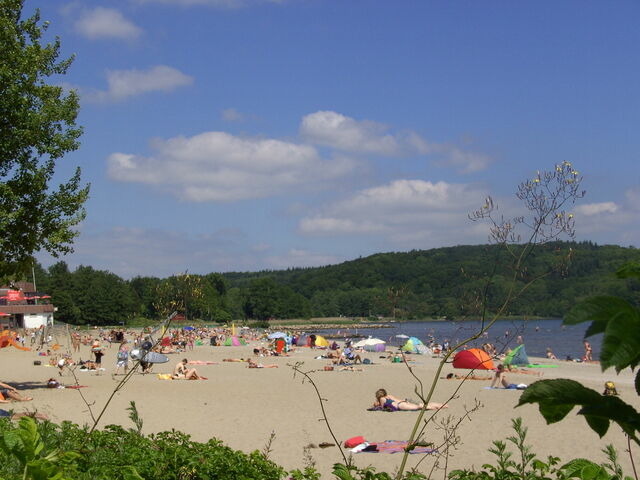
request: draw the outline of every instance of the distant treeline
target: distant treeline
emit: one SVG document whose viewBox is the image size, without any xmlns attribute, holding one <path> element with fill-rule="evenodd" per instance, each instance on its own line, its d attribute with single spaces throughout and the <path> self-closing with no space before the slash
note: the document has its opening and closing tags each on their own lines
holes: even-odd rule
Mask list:
<svg viewBox="0 0 640 480">
<path fill-rule="evenodd" d="M 599 246 L 589 242 L 555 242 L 536 248 L 527 258 L 522 269 L 514 270 L 513 258 L 520 253 L 519 246 L 508 252 L 503 246 L 461 246 L 396 253 L 383 253 L 331 266 L 270 271 L 197 275 L 179 275 L 163 279 L 155 277 L 140 277 L 124 280 L 114 274 L 82 266 L 71 272 L 63 261 L 45 269 L 38 265 L 36 272 L 38 290 L 51 294 L 53 303 L 58 309 L 55 319 L 73 324 L 114 325 L 138 317 L 157 319 L 173 309 L 180 310 L 188 319 L 209 322 L 225 322 L 235 319 L 250 319 L 328 317 L 393 317 L 405 319 L 478 317 L 483 311 L 495 312 L 509 295 L 515 295 L 504 315 L 562 317 L 579 299 L 600 294 L 621 296 L 635 302 L 640 301 L 640 285 L 637 281 L 616 279 L 613 272 L 628 260 L 640 261 L 640 250 L 632 247 Z"/>
</svg>

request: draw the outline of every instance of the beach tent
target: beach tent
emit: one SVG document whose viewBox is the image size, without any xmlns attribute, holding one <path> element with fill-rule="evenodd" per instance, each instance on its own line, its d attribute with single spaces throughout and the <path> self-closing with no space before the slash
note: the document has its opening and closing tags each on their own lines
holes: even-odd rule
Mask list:
<svg viewBox="0 0 640 480">
<path fill-rule="evenodd" d="M 508 353 L 503 360 L 503 364 L 506 366 L 510 365 L 519 366 L 524 366 L 530 364 L 529 359 L 526 352 L 524 344 L 519 345 Z"/>
<path fill-rule="evenodd" d="M 329 343 L 328 341 L 325 337 L 318 335 L 316 335 L 315 346 L 318 347 L 329 347 Z"/>
<path fill-rule="evenodd" d="M 361 340 L 353 345 L 356 348 L 362 348 L 366 351 L 371 352 L 384 352 L 386 349 L 386 342 L 380 339 L 374 338 L 366 338 L 368 339 Z"/>
<path fill-rule="evenodd" d="M 243 339 L 239 337 L 235 336 L 230 336 L 224 341 L 223 345 L 226 346 L 241 346 L 246 345 L 246 341 Z"/>
<path fill-rule="evenodd" d="M 487 353 L 480 349 L 472 348 L 473 349 L 463 350 L 459 352 L 454 356 L 453 363 L 453 368 L 478 369 L 484 369 L 491 370 L 495 368 L 493 362 Z"/>
<path fill-rule="evenodd" d="M 297 336 L 296 341 L 296 345 L 300 347 L 308 346 L 309 339 L 308 335 L 304 334 L 301 334 Z"/>
<path fill-rule="evenodd" d="M 430 353 L 428 348 L 424 345 L 422 341 L 415 337 L 410 337 L 407 341 L 402 348 L 402 351 L 409 353 L 426 354 Z"/>
</svg>

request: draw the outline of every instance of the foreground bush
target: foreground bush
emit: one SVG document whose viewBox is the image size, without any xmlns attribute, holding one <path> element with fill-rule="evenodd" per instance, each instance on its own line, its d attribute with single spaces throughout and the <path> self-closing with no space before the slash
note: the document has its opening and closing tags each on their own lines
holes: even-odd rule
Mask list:
<svg viewBox="0 0 640 480">
<path fill-rule="evenodd" d="M 280 480 L 288 475 L 295 480 L 319 480 L 320 476 L 313 465 L 289 473 L 257 451 L 248 454 L 228 448 L 216 439 L 203 443 L 191 441 L 189 436 L 175 430 L 147 436 L 141 434 L 139 429 L 126 429 L 114 425 L 89 433 L 87 429 L 68 422 L 58 425 L 49 422 L 39 423 L 27 416 L 17 424 L 5 419 L 0 419 L 0 479 L 61 480 L 117 479 L 126 480 L 195 480 L 199 479 L 240 480 Z M 496 464 L 486 463 L 480 471 L 462 469 L 452 471 L 448 476 L 449 480 L 633 480 L 624 476 L 614 449 L 609 446 L 604 449 L 611 463 L 598 464 L 586 459 L 575 459 L 562 465 L 558 457 L 549 456 L 545 461 L 538 458 L 526 442 L 527 429 L 523 427 L 520 418 L 512 421 L 515 434 L 504 441 L 494 441 L 490 452 L 496 455 Z M 358 468 L 352 465 L 335 464 L 333 472 L 334 477 L 343 480 L 391 480 L 396 477 L 385 472 L 377 472 L 372 468 Z M 409 471 L 400 476 L 404 480 L 426 480 L 428 475 Z M 508 451 L 509 443 L 516 452 Z"/>
<path fill-rule="evenodd" d="M 256 479 L 278 480 L 284 477 L 286 471 L 256 451 L 249 454 L 234 450 L 213 439 L 205 443 L 193 442 L 188 435 L 177 431 L 172 431 L 146 436 L 135 431 L 112 425 L 101 431 L 96 430 L 90 434 L 83 428 L 69 422 L 58 425 L 49 422 L 37 423 L 32 418 L 23 418 L 17 425 L 6 419 L 0 420 L 0 477 L 5 479 L 20 478 L 47 479 L 51 478 L 88 479 L 166 479 L 170 480 L 199 479 L 227 479 L 231 480 Z"/>
</svg>

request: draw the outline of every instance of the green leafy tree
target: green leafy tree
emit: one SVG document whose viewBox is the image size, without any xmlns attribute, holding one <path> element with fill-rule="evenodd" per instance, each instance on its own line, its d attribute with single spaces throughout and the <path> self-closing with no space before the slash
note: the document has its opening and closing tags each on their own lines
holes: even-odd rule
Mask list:
<svg viewBox="0 0 640 480">
<path fill-rule="evenodd" d="M 75 125 L 80 103 L 75 92 L 64 92 L 62 87 L 48 84 L 49 78 L 55 75 L 65 75 L 73 59 L 59 60 L 60 40 L 42 44 L 42 37 L 48 26 L 47 22 L 41 23 L 39 12 L 26 19 L 22 19 L 23 0 L 3 0 L 0 4 L 0 118 L 0 244 L 0 278 L 19 278 L 31 268 L 33 253 L 44 249 L 54 256 L 71 252 L 73 239 L 79 234 L 73 229 L 85 216 L 83 205 L 88 197 L 89 187 L 81 185 L 80 169 L 68 180 L 55 188 L 52 184 L 56 163 L 66 154 L 78 148 L 81 128 Z"/>
<path fill-rule="evenodd" d="M 202 276 L 189 274 L 185 272 L 184 274 L 174 275 L 159 283 L 156 289 L 156 297 L 155 308 L 163 317 L 174 311 L 184 314 L 187 319 L 191 318 L 194 309 L 203 298 L 203 294 L 204 282 Z"/>
</svg>

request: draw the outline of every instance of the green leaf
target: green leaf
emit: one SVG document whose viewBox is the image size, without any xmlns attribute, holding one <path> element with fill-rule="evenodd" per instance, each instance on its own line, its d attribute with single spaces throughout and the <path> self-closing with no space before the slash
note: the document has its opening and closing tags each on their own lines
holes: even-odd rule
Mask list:
<svg viewBox="0 0 640 480">
<path fill-rule="evenodd" d="M 628 278 L 640 278 L 640 262 L 629 262 L 625 264 L 620 268 L 616 272 L 616 276 L 621 279 Z"/>
<path fill-rule="evenodd" d="M 617 397 L 609 396 L 604 396 L 593 390 L 585 387 L 576 381 L 565 379 L 555 379 L 537 381 L 530 385 L 521 396 L 517 407 L 528 403 L 538 404 L 540 412 L 548 423 L 554 423 L 563 419 L 574 407 L 581 406 L 578 414 L 583 415 L 591 428 L 601 437 L 607 432 L 611 421 L 616 423 L 631 437 L 637 442 L 639 441 L 637 435 L 640 430 L 640 414 L 631 406 L 627 404 Z"/>
<path fill-rule="evenodd" d="M 596 465 L 592 461 L 585 459 L 581 458 L 577 458 L 572 460 L 561 467 L 561 468 L 569 477 L 578 476 L 583 469 L 588 465 Z"/>
<path fill-rule="evenodd" d="M 639 370 L 636 374 L 635 381 L 635 389 L 637 394 L 640 395 L 640 372 Z"/>
<path fill-rule="evenodd" d="M 618 372 L 627 367 L 635 368 L 640 360 L 640 311 L 627 304 L 628 308 L 620 310 L 617 314 L 613 314 L 605 329 L 602 344 L 600 359 L 603 370 L 613 366 Z"/>
<path fill-rule="evenodd" d="M 589 328 L 588 332 L 585 336 L 590 336 L 597 333 L 602 333 L 610 319 L 615 316 L 621 311 L 629 309 L 634 310 L 633 306 L 623 299 L 612 296 L 595 296 L 578 303 L 567 313 L 562 324 L 568 325 L 572 325 L 589 321 L 595 322 Z"/>
</svg>

